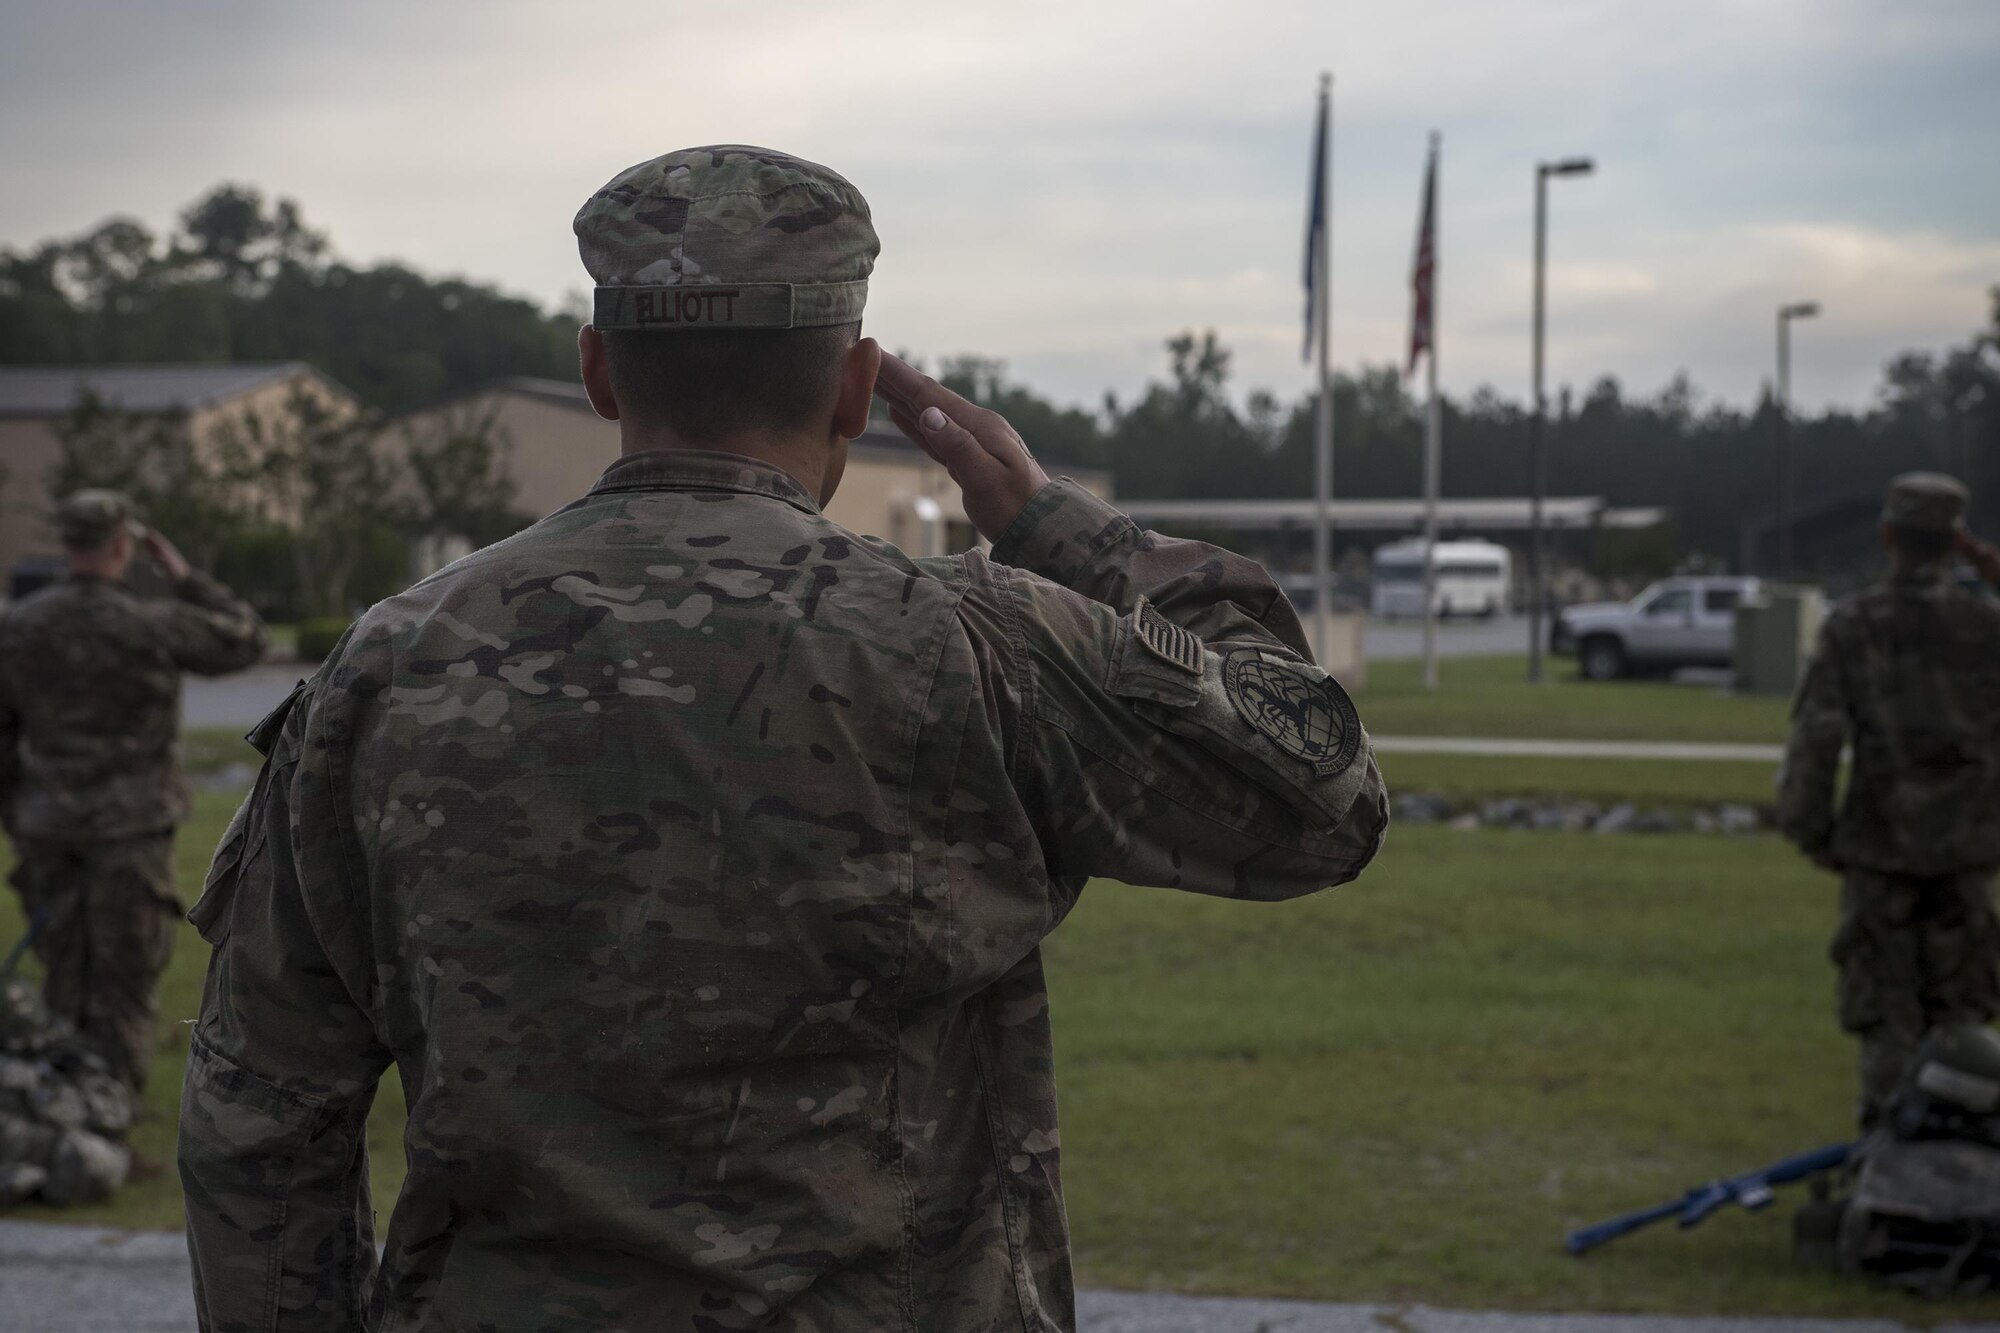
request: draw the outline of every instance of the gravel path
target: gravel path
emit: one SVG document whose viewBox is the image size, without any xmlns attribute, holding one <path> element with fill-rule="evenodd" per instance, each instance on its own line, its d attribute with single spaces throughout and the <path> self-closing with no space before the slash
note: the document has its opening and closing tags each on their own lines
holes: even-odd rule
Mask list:
<svg viewBox="0 0 2000 1333">
<path fill-rule="evenodd" d="M 195 1333 L 187 1257 L 180 1235 L 55 1224 L 0 1221 L 0 1327 L 11 1333 Z M 1079 1333 L 1905 1333 L 1911 1326 L 1890 1321 L 1664 1317 L 1448 1311 L 1417 1307 L 1179 1296 L 1174 1294 L 1085 1291 L 1079 1297 Z M 2000 1333 L 2000 1324 L 1938 1324 L 1928 1333 Z M 1922 1313 L 1935 1316 L 1939 1307 L 1925 1306 Z"/>
</svg>

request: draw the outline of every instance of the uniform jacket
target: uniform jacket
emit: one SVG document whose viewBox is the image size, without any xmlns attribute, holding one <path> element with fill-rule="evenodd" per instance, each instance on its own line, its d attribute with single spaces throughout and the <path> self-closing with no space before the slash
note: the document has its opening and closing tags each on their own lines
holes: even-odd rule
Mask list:
<svg viewBox="0 0 2000 1333">
<path fill-rule="evenodd" d="M 7 829 L 14 837 L 82 841 L 157 833 L 181 823 L 190 811 L 179 759 L 181 674 L 220 674 L 253 665 L 266 647 L 266 631 L 252 609 L 211 578 L 192 572 L 167 598 L 140 597 L 122 584 L 91 576 L 69 578 L 29 596 L 0 614 L 0 801 Z"/>
<path fill-rule="evenodd" d="M 789 475 L 738 456 L 664 451 L 621 459 L 584 500 L 374 608 L 260 738 L 271 758 L 218 856 L 195 921 L 216 947 L 187 1072 L 180 1152 L 199 1301 L 209 1328 L 371 1330 L 1038 1330 L 1074 1324 L 1047 997 L 1038 948 L 1094 875 L 1244 899 L 1285 899 L 1353 878 L 1379 848 L 1388 816 L 1381 779 L 1347 697 L 1309 662 L 1294 611 L 1260 568 L 1222 550 L 1152 535 L 1069 482 L 1045 487 L 988 556 L 917 560 L 836 526 Z M 407 1175 L 377 1272 L 361 1135 L 374 1084 L 393 1061 L 408 1097 Z"/>
<path fill-rule="evenodd" d="M 1780 784 L 1779 826 L 1804 851 L 1850 866 L 1893 874 L 1940 875 L 2000 865 L 2000 607 L 1983 595 L 1951 585 L 1936 566 L 1905 572 L 1850 599 L 1829 614 L 1797 696 Z M 1852 744 L 1852 769 L 1840 810 L 1833 808 L 1842 744 Z"/>
</svg>

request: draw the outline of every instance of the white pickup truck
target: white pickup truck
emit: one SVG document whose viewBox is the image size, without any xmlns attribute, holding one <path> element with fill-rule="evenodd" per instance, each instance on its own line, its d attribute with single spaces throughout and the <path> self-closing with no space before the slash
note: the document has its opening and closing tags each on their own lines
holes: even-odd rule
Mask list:
<svg viewBox="0 0 2000 1333">
<path fill-rule="evenodd" d="M 1731 666 L 1733 661 L 1735 612 L 1739 604 L 1758 595 L 1762 587 L 1756 578 L 1734 576 L 1687 576 L 1665 579 L 1650 586 L 1628 603 L 1590 603 L 1567 607 L 1555 616 L 1550 631 L 1550 650 L 1557 655 L 1577 655 L 1581 672 L 1589 680 L 1608 680 L 1631 674 L 1662 673 L 1686 666 Z"/>
</svg>

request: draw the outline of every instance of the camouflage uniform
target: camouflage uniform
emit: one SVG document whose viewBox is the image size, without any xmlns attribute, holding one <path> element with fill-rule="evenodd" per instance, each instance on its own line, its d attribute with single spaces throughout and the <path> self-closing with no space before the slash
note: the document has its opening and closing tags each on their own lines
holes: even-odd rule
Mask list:
<svg viewBox="0 0 2000 1333">
<path fill-rule="evenodd" d="M 214 1329 L 875 1330 L 1065 1329 L 1074 1325 L 1046 988 L 1038 949 L 1094 875 L 1244 899 L 1284 899 L 1353 878 L 1380 847 L 1388 806 L 1366 738 L 1341 688 L 1310 664 L 1295 613 L 1262 569 L 1225 551 L 1147 533 L 1070 482 L 1045 486 L 988 556 L 918 560 L 838 527 L 788 473 L 730 454 L 666 451 L 625 456 L 578 503 L 376 607 L 258 737 L 270 760 L 218 856 L 194 920 L 216 948 L 187 1074 L 180 1143 L 199 1308 Z M 407 1093 L 406 1176 L 377 1270 L 363 1126 L 378 1077 L 394 1063 Z"/>
<path fill-rule="evenodd" d="M 156 1044 L 154 987 L 170 955 L 181 907 L 172 874 L 172 831 L 190 812 L 178 758 L 181 673 L 219 674 L 256 662 L 267 640 L 255 612 L 213 580 L 192 572 L 167 599 L 146 598 L 101 577 L 76 576 L 38 592 L 0 613 L 0 808 L 18 860 L 11 880 L 27 913 L 45 913 L 37 943 L 50 1008 L 98 1046 L 119 1077 L 142 1087 Z M 58 512 L 66 530 L 96 531 L 69 506 Z"/>
<path fill-rule="evenodd" d="M 1808 854 L 1840 868 L 1843 875 L 1841 921 L 1831 952 L 1840 973 L 1839 1020 L 1862 1041 L 1862 1119 L 1867 1124 L 1878 1118 L 1923 1033 L 1938 1022 L 1986 1021 L 2000 1013 L 2000 925 L 1993 908 L 1993 875 L 2000 862 L 2000 606 L 1947 580 L 1948 559 L 1917 563 L 1898 557 L 1890 579 L 1840 605 L 1827 619 L 1798 695 L 1780 784 L 1779 827 Z M 1950 532 L 1964 511 L 1965 493 L 1956 482 L 1933 474 L 1910 474 L 1892 483 L 1883 519 L 1893 527 Z M 1854 759 L 1838 818 L 1832 807 L 1841 751 L 1851 742 Z"/>
</svg>

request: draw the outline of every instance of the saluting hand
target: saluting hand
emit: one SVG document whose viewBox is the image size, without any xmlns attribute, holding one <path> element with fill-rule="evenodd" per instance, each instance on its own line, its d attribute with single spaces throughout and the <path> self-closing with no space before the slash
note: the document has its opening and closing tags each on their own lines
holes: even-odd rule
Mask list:
<svg viewBox="0 0 2000 1333">
<path fill-rule="evenodd" d="M 171 582 L 178 583 L 190 574 L 191 568 L 187 560 L 169 540 L 157 530 L 148 529 L 144 539 L 145 548 L 149 557 L 162 571 Z"/>
<path fill-rule="evenodd" d="M 1001 415 L 973 404 L 891 354 L 883 352 L 876 391 L 889 405 L 892 422 L 909 438 L 944 467 L 962 492 L 966 515 L 987 540 L 998 540 L 1027 503 L 1049 480 L 1018 434 Z"/>
<path fill-rule="evenodd" d="M 1954 545 L 1956 550 L 1973 565 L 1980 577 L 1990 585 L 2000 586 L 2000 547 L 1979 538 L 1961 528 L 1956 534 Z"/>
</svg>

